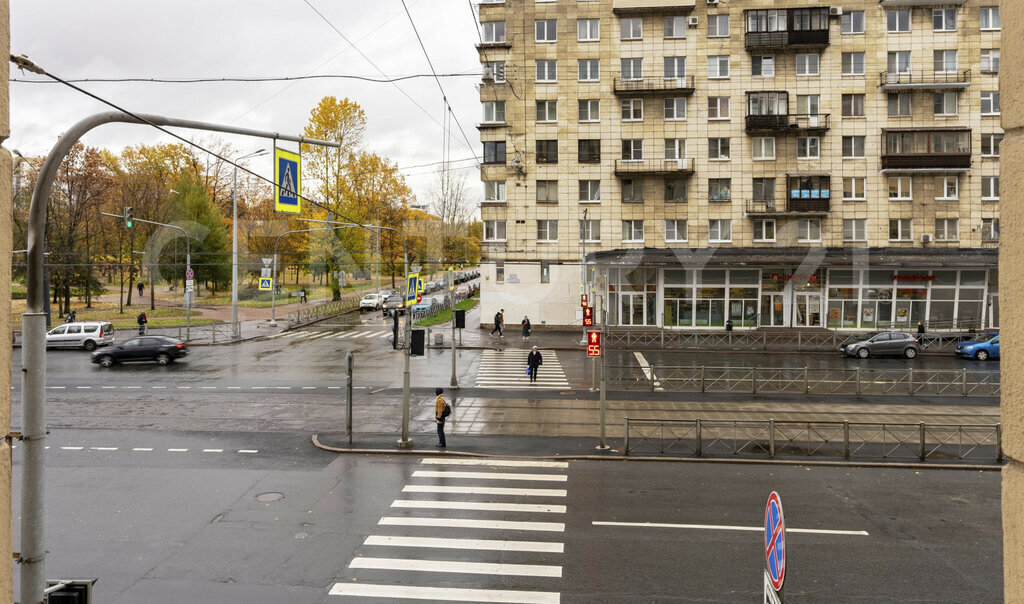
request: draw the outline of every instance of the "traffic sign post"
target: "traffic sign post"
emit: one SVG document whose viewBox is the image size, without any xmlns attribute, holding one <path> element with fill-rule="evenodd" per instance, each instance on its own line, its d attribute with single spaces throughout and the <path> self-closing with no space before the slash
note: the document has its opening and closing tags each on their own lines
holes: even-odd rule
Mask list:
<svg viewBox="0 0 1024 604">
<path fill-rule="evenodd" d="M 784 600 L 783 588 L 786 568 L 785 528 L 782 504 L 778 493 L 773 491 L 770 495 L 766 504 L 764 520 L 764 547 L 766 563 L 765 574 L 765 602 L 776 601 L 780 602 Z"/>
<path fill-rule="evenodd" d="M 301 179 L 301 155 L 274 147 L 274 177 L 275 211 L 296 214 L 300 213 Z"/>
</svg>

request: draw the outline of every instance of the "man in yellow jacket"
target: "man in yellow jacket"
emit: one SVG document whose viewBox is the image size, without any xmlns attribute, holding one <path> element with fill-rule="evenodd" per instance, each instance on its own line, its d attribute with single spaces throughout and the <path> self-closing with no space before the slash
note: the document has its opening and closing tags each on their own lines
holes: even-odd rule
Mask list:
<svg viewBox="0 0 1024 604">
<path fill-rule="evenodd" d="M 435 419 L 437 426 L 437 430 L 439 441 L 435 447 L 446 448 L 446 444 L 444 431 L 444 427 L 446 416 L 445 412 L 447 405 L 443 396 L 443 388 L 435 388 L 436 397 L 435 404 Z"/>
</svg>

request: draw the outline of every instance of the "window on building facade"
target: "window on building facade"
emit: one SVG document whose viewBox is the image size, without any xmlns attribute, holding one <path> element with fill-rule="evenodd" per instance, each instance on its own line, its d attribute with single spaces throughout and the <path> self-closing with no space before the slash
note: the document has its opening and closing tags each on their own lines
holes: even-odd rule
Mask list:
<svg viewBox="0 0 1024 604">
<path fill-rule="evenodd" d="M 774 57 L 769 55 L 767 56 L 757 55 L 751 57 L 751 75 L 755 77 L 774 77 L 775 73 L 774 64 Z"/>
<path fill-rule="evenodd" d="M 729 109 L 730 109 L 729 97 L 722 97 L 708 96 L 708 119 L 712 120 L 725 119 L 729 119 L 730 115 Z"/>
<path fill-rule="evenodd" d="M 483 104 L 483 123 L 505 123 L 505 101 L 485 101 Z"/>
<path fill-rule="evenodd" d="M 538 100 L 536 103 L 536 122 L 557 122 L 557 101 L 553 100 Z"/>
<path fill-rule="evenodd" d="M 708 160 L 726 160 L 730 159 L 730 138 L 708 138 Z"/>
<path fill-rule="evenodd" d="M 887 29 L 888 33 L 898 33 L 909 32 L 911 27 L 911 9 L 900 9 L 898 10 L 890 10 L 886 11 Z"/>
<path fill-rule="evenodd" d="M 620 77 L 624 80 L 637 80 L 642 79 L 642 58 L 622 58 L 620 61 Z"/>
<path fill-rule="evenodd" d="M 936 178 L 935 191 L 935 198 L 938 200 L 957 200 L 959 189 L 959 177 L 954 175 L 945 175 Z"/>
<path fill-rule="evenodd" d="M 811 219 L 799 219 L 797 222 L 797 237 L 799 242 L 820 242 L 822 239 L 821 224 L 821 220 L 817 218 Z"/>
<path fill-rule="evenodd" d="M 843 219 L 843 241 L 866 241 L 866 219 L 861 218 Z"/>
<path fill-rule="evenodd" d="M 843 117 L 863 117 L 865 114 L 865 94 L 843 94 L 841 101 L 842 105 L 841 109 Z"/>
<path fill-rule="evenodd" d="M 682 78 L 686 76 L 686 57 L 664 57 L 664 76 L 666 79 L 673 78 Z"/>
<path fill-rule="evenodd" d="M 666 243 L 671 242 L 686 242 L 688 238 L 687 220 L 683 219 L 665 219 L 665 237 Z"/>
<path fill-rule="evenodd" d="M 622 239 L 623 243 L 640 243 L 644 241 L 644 220 L 622 220 Z"/>
<path fill-rule="evenodd" d="M 496 83 L 501 83 L 505 82 L 505 61 L 489 61 L 483 63 L 483 67 L 485 74 L 489 74 L 490 78 Z"/>
<path fill-rule="evenodd" d="M 999 193 L 999 176 L 984 176 L 981 178 L 982 188 L 982 199 L 988 201 L 998 200 L 1000 196 Z"/>
<path fill-rule="evenodd" d="M 730 57 L 726 55 L 720 55 L 716 56 L 708 56 L 707 58 L 708 70 L 707 77 L 713 79 L 723 79 L 729 77 Z"/>
<path fill-rule="evenodd" d="M 865 75 L 865 52 L 843 52 L 841 58 L 842 75 Z"/>
<path fill-rule="evenodd" d="M 642 18 L 622 18 L 620 21 L 620 40 L 637 40 L 642 39 Z"/>
<path fill-rule="evenodd" d="M 540 283 L 550 283 L 551 271 L 551 261 L 542 260 L 539 267 L 540 269 Z"/>
<path fill-rule="evenodd" d="M 504 263 L 501 261 L 495 261 L 495 279 L 496 283 L 504 283 Z"/>
<path fill-rule="evenodd" d="M 933 30 L 937 32 L 951 32 L 956 31 L 957 27 L 956 22 L 956 15 L 957 9 L 953 8 L 944 8 L 940 9 L 933 9 L 932 14 Z"/>
<path fill-rule="evenodd" d="M 796 72 L 798 76 L 815 76 L 819 75 L 819 54 L 797 54 L 795 58 L 796 60 Z"/>
<path fill-rule="evenodd" d="M 1000 102 L 1000 92 L 981 92 L 981 111 L 982 115 L 998 115 L 1001 113 Z"/>
<path fill-rule="evenodd" d="M 935 218 L 935 231 L 934 236 L 937 241 L 955 241 L 959 240 L 958 218 Z"/>
<path fill-rule="evenodd" d="M 550 43 L 557 42 L 557 20 L 537 20 L 535 23 L 535 41 L 539 43 Z"/>
<path fill-rule="evenodd" d="M 865 177 L 843 177 L 843 200 L 862 201 L 866 199 L 865 187 L 866 181 Z"/>
<path fill-rule="evenodd" d="M 663 34 L 665 38 L 674 38 L 679 39 L 686 38 L 687 18 L 686 16 L 670 16 L 664 18 L 663 25 Z"/>
<path fill-rule="evenodd" d="M 865 157 L 865 136 L 859 135 L 853 136 L 842 136 L 842 157 L 845 159 L 861 159 Z"/>
<path fill-rule="evenodd" d="M 772 242 L 776 240 L 776 221 L 773 219 L 755 219 L 753 222 L 753 240 L 757 242 Z"/>
<path fill-rule="evenodd" d="M 770 9 L 768 10 L 751 10 L 745 11 L 746 19 L 746 33 L 759 32 L 766 32 L 787 31 L 788 10 L 784 9 Z"/>
<path fill-rule="evenodd" d="M 912 177 L 908 176 L 889 176 L 888 179 L 889 200 L 893 201 L 912 200 Z"/>
<path fill-rule="evenodd" d="M 484 220 L 484 241 L 506 241 L 506 220 Z"/>
<path fill-rule="evenodd" d="M 887 97 L 888 103 L 888 115 L 891 117 L 905 117 L 911 115 L 911 99 L 912 95 L 909 93 L 888 93 Z"/>
<path fill-rule="evenodd" d="M 558 240 L 558 220 L 537 220 L 537 238 L 538 242 L 554 242 Z"/>
<path fill-rule="evenodd" d="M 709 219 L 709 233 L 708 238 L 711 243 L 731 242 L 731 220 L 727 219 Z"/>
<path fill-rule="evenodd" d="M 599 30 L 599 19 L 577 19 L 578 41 L 582 42 L 597 41 L 600 39 Z"/>
<path fill-rule="evenodd" d="M 729 28 L 729 15 L 726 14 L 707 15 L 708 34 L 707 32 L 708 38 L 727 37 L 730 35 Z"/>
<path fill-rule="evenodd" d="M 600 63 L 598 59 L 578 59 L 578 81 L 585 82 L 595 82 L 600 80 L 599 65 Z"/>
<path fill-rule="evenodd" d="M 536 183 L 536 201 L 540 203 L 557 203 L 558 199 L 558 180 L 538 180 Z"/>
<path fill-rule="evenodd" d="M 841 34 L 861 34 L 865 33 L 865 11 L 844 11 L 841 20 Z"/>
<path fill-rule="evenodd" d="M 600 242 L 601 238 L 600 224 L 601 220 L 580 220 L 580 241 L 591 242 Z"/>
<path fill-rule="evenodd" d="M 601 191 L 600 180 L 579 180 L 579 202 L 599 202 L 601 197 Z"/>
<path fill-rule="evenodd" d="M 627 161 L 639 161 L 643 160 L 643 139 L 622 139 L 622 152 L 621 159 Z"/>
<path fill-rule="evenodd" d="M 819 115 L 820 105 L 820 95 L 797 95 L 797 115 L 808 116 Z"/>
<path fill-rule="evenodd" d="M 776 146 L 774 137 L 756 137 L 751 139 L 752 159 L 757 160 L 776 160 Z"/>
<path fill-rule="evenodd" d="M 957 115 L 958 107 L 958 92 L 936 92 L 933 96 L 933 107 L 934 115 L 939 116 L 952 116 Z"/>
<path fill-rule="evenodd" d="M 558 140 L 538 140 L 536 143 L 536 162 L 539 164 L 553 164 L 558 162 Z"/>
<path fill-rule="evenodd" d="M 712 178 L 708 180 L 708 193 L 710 201 L 731 201 L 731 178 Z"/>
<path fill-rule="evenodd" d="M 797 137 L 797 159 L 816 159 L 820 158 L 820 137 Z"/>
<path fill-rule="evenodd" d="M 622 198 L 622 202 L 639 202 L 643 201 L 643 179 L 635 178 L 633 179 L 621 179 L 620 183 Z"/>
<path fill-rule="evenodd" d="M 982 237 L 983 241 L 999 241 L 999 218 L 982 218 Z"/>
<path fill-rule="evenodd" d="M 991 7 L 981 7 L 980 12 L 980 29 L 984 31 L 987 30 L 1001 30 L 1001 23 L 998 6 L 993 6 Z"/>
<path fill-rule="evenodd" d="M 488 164 L 493 163 L 505 163 L 506 159 L 505 145 L 505 141 L 486 141 L 483 143 L 484 151 L 484 158 L 483 162 Z"/>
<path fill-rule="evenodd" d="M 680 139 L 664 139 L 665 145 L 665 160 L 677 160 L 686 158 L 686 143 L 685 139 Z"/>
<path fill-rule="evenodd" d="M 752 179 L 753 193 L 753 201 L 764 202 L 775 201 L 776 178 L 757 177 Z"/>
<path fill-rule="evenodd" d="M 909 74 L 911 70 L 911 51 L 890 51 L 887 55 L 887 70 L 889 73 L 904 74 Z"/>
<path fill-rule="evenodd" d="M 502 203 L 506 202 L 506 181 L 502 180 L 503 181 L 484 181 L 484 201 L 492 203 Z"/>
<path fill-rule="evenodd" d="M 485 22 L 481 23 L 483 33 L 482 38 L 484 43 L 503 43 L 506 41 L 505 26 L 505 21 L 497 21 L 495 22 Z"/>
<path fill-rule="evenodd" d="M 601 145 L 600 139 L 580 139 L 578 142 L 578 163 L 600 163 Z"/>
<path fill-rule="evenodd" d="M 981 71 L 984 73 L 998 73 L 1000 60 L 1000 49 L 981 49 Z"/>
<path fill-rule="evenodd" d="M 685 120 L 687 115 L 686 111 L 687 103 L 685 97 L 672 97 L 664 99 L 664 120 Z"/>
<path fill-rule="evenodd" d="M 933 65 L 935 73 L 956 73 L 958 65 L 958 55 L 957 50 L 944 49 L 946 50 L 933 50 Z"/>
<path fill-rule="evenodd" d="M 908 219 L 889 219 L 889 241 L 912 241 L 912 219 L 906 218 Z"/>
<path fill-rule="evenodd" d="M 664 180 L 665 190 L 665 202 L 687 202 L 687 188 L 688 180 L 681 178 L 667 178 Z"/>
<path fill-rule="evenodd" d="M 538 60 L 536 63 L 536 82 L 543 83 L 557 82 L 557 62 L 553 60 Z"/>
<path fill-rule="evenodd" d="M 1004 134 L 981 134 L 981 153 L 983 157 L 998 157 L 1000 154 L 1000 145 L 1004 137 Z"/>
<path fill-rule="evenodd" d="M 760 92 L 751 92 L 747 93 L 747 114 L 756 116 L 767 115 L 787 115 L 789 111 L 788 108 L 788 93 L 777 91 L 762 91 Z"/>
<path fill-rule="evenodd" d="M 595 122 L 599 121 L 600 113 L 600 101 L 596 99 L 582 99 L 578 101 L 578 118 L 580 122 Z"/>
</svg>

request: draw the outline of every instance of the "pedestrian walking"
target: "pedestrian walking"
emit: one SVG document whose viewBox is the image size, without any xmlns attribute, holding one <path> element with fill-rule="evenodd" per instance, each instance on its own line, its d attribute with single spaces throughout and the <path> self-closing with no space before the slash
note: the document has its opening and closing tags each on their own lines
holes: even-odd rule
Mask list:
<svg viewBox="0 0 1024 604">
<path fill-rule="evenodd" d="M 539 366 L 543 364 L 542 356 L 537 346 L 533 346 L 531 351 L 527 359 L 527 364 L 531 383 L 535 383 L 537 379 Z"/>
<path fill-rule="evenodd" d="M 141 312 L 137 318 L 137 322 L 139 327 L 138 334 L 143 336 L 146 332 L 148 320 L 145 312 Z"/>
<path fill-rule="evenodd" d="M 436 397 L 435 402 L 435 419 L 437 426 L 437 431 L 439 442 L 435 447 L 446 448 L 446 443 L 444 429 L 446 418 L 450 415 L 451 411 L 443 396 L 443 388 L 435 388 Z"/>
<path fill-rule="evenodd" d="M 919 337 L 925 333 L 925 327 L 922 321 L 917 322 L 917 333 Z"/>
<path fill-rule="evenodd" d="M 490 336 L 491 335 L 498 331 L 499 337 L 503 337 L 503 315 L 504 309 L 500 309 L 494 316 L 494 329 L 490 332 Z"/>
<path fill-rule="evenodd" d="M 303 303 L 307 302 L 307 295 L 306 291 L 304 287 L 303 286 L 300 290 L 299 302 Z"/>
<path fill-rule="evenodd" d="M 65 323 L 71 323 L 76 321 L 76 311 L 73 310 L 69 312 L 69 313 L 65 318 Z"/>
<path fill-rule="evenodd" d="M 531 332 L 531 323 L 528 317 L 529 316 L 525 316 L 521 324 L 522 326 L 522 335 L 524 343 L 528 343 Z"/>
<path fill-rule="evenodd" d="M 145 284 L 141 281 L 139 281 L 137 286 L 138 292 L 139 297 L 141 298 L 144 294 Z"/>
</svg>

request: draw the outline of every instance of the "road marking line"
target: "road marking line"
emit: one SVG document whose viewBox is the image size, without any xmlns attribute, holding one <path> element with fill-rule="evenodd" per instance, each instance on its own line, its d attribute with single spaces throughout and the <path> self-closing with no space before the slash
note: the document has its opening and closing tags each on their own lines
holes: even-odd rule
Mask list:
<svg viewBox="0 0 1024 604">
<path fill-rule="evenodd" d="M 271 337 L 286 337 L 290 338 L 298 335 L 305 332 L 291 331 L 287 331 L 289 332 L 284 332 Z"/>
<path fill-rule="evenodd" d="M 384 332 L 383 334 L 378 337 L 382 338 L 390 338 L 393 334 L 390 332 Z"/>
<path fill-rule="evenodd" d="M 218 387 L 214 386 L 202 386 L 201 389 L 215 389 Z"/>
<path fill-rule="evenodd" d="M 139 447 L 137 448 L 133 448 L 132 451 L 136 451 L 145 452 L 153 451 L 153 448 L 143 447 Z"/>
<path fill-rule="evenodd" d="M 462 487 L 448 486 L 406 485 L 402 492 L 417 493 L 475 494 L 491 495 L 535 496 L 544 497 L 565 497 L 567 492 L 562 489 L 537 489 L 515 488 L 487 487 L 468 486 Z"/>
<path fill-rule="evenodd" d="M 566 505 L 527 504 L 481 502 L 444 500 L 440 503 L 436 500 L 394 500 L 391 507 L 405 508 L 446 509 L 489 511 L 552 513 L 566 513 Z"/>
<path fill-rule="evenodd" d="M 382 517 L 378 524 L 392 526 L 444 527 L 449 528 L 473 528 L 495 530 L 511 530 L 557 532 L 564 532 L 565 523 L 543 522 L 513 521 L 485 520 L 460 518 L 410 517 Z"/>
<path fill-rule="evenodd" d="M 342 332 L 339 336 L 338 334 L 337 339 L 346 339 L 351 337 L 355 335 L 357 333 L 353 331 L 349 331 L 347 332 Z"/>
<path fill-rule="evenodd" d="M 305 390 L 316 389 L 316 387 L 314 386 L 303 386 L 302 389 Z"/>
<path fill-rule="evenodd" d="M 203 449 L 202 452 L 207 453 L 219 453 L 223 452 L 223 449 Z"/>
<path fill-rule="evenodd" d="M 84 448 L 85 447 L 77 446 L 64 446 L 60 448 L 63 450 L 83 450 Z"/>
<path fill-rule="evenodd" d="M 764 527 L 756 527 L 725 525 L 709 525 L 687 524 L 628 522 L 593 521 L 592 524 L 596 526 L 648 527 L 653 528 L 671 528 L 717 530 L 724 530 L 758 532 L 764 532 Z M 869 532 L 863 531 L 814 529 L 804 529 L 787 527 L 785 532 L 790 533 L 825 534 L 861 536 L 869 536 Z"/>
<path fill-rule="evenodd" d="M 153 389 L 166 389 L 166 386 L 152 386 Z"/>
<path fill-rule="evenodd" d="M 143 387 L 139 386 L 123 386 L 120 388 L 125 389 L 140 389 Z"/>
<path fill-rule="evenodd" d="M 417 586 L 389 585 L 379 585 L 364 583 L 335 583 L 328 595 L 386 598 L 451 601 L 462 602 L 485 602 L 509 604 L 560 604 L 560 594 L 555 592 L 474 589 L 466 588 L 448 588 Z"/>
<path fill-rule="evenodd" d="M 63 386 L 47 386 L 47 389 L 64 389 L 67 387 Z"/>
<path fill-rule="evenodd" d="M 326 388 L 331 389 L 339 389 L 342 387 L 338 386 L 329 386 Z"/>
<path fill-rule="evenodd" d="M 275 387 L 275 389 L 282 390 L 292 389 L 291 388 L 290 386 L 277 386 L 279 387 Z"/>
<path fill-rule="evenodd" d="M 90 389 L 93 387 L 89 386 L 77 386 L 76 389 Z"/>
<path fill-rule="evenodd" d="M 238 453 L 248 453 L 253 454 L 258 453 L 258 450 L 242 449 L 243 450 L 238 450 Z"/>
<path fill-rule="evenodd" d="M 237 386 L 228 386 L 227 389 L 235 390 L 239 390 L 243 387 Z"/>
<path fill-rule="evenodd" d="M 497 563 L 486 563 L 388 558 L 358 557 L 350 561 L 349 568 L 360 569 L 393 570 L 428 572 L 450 572 L 466 574 L 480 574 L 506 576 L 553 577 L 559 579 L 562 575 L 562 567 L 554 565 L 540 565 Z"/>
<path fill-rule="evenodd" d="M 191 389 L 191 386 L 178 386 L 175 388 L 180 389 Z"/>
<path fill-rule="evenodd" d="M 90 450 L 107 451 L 117 451 L 119 447 L 90 447 Z"/>
<path fill-rule="evenodd" d="M 371 535 L 364 540 L 364 545 L 403 547 L 416 547 L 446 549 L 456 549 L 553 553 L 564 553 L 564 544 L 559 542 L 520 541 L 473 539 L 441 538 L 393 536 L 385 536 Z"/>
<path fill-rule="evenodd" d="M 634 355 L 641 367 L 648 381 L 652 383 L 654 390 L 664 390 L 661 387 L 659 382 L 654 374 L 653 370 L 642 353 L 638 352 L 634 352 Z"/>
<path fill-rule="evenodd" d="M 189 450 L 186 448 L 168 448 L 167 451 L 170 452 L 186 452 Z"/>
<path fill-rule="evenodd" d="M 103 386 L 100 388 L 105 389 L 115 389 L 118 387 L 114 386 Z"/>
<path fill-rule="evenodd" d="M 267 388 L 268 387 L 260 386 L 253 386 L 252 389 L 257 390 L 262 390 Z"/>
<path fill-rule="evenodd" d="M 568 462 L 542 461 L 504 460 L 470 459 L 430 458 L 425 458 L 421 460 L 421 464 L 428 465 L 465 465 L 486 466 L 509 467 L 534 467 L 557 468 L 568 468 Z"/>
<path fill-rule="evenodd" d="M 567 476 L 563 474 L 536 474 L 514 473 L 463 472 L 455 471 L 436 471 L 418 470 L 413 472 L 412 477 L 435 478 L 458 478 L 492 480 L 548 481 L 555 482 L 567 482 Z"/>
</svg>

